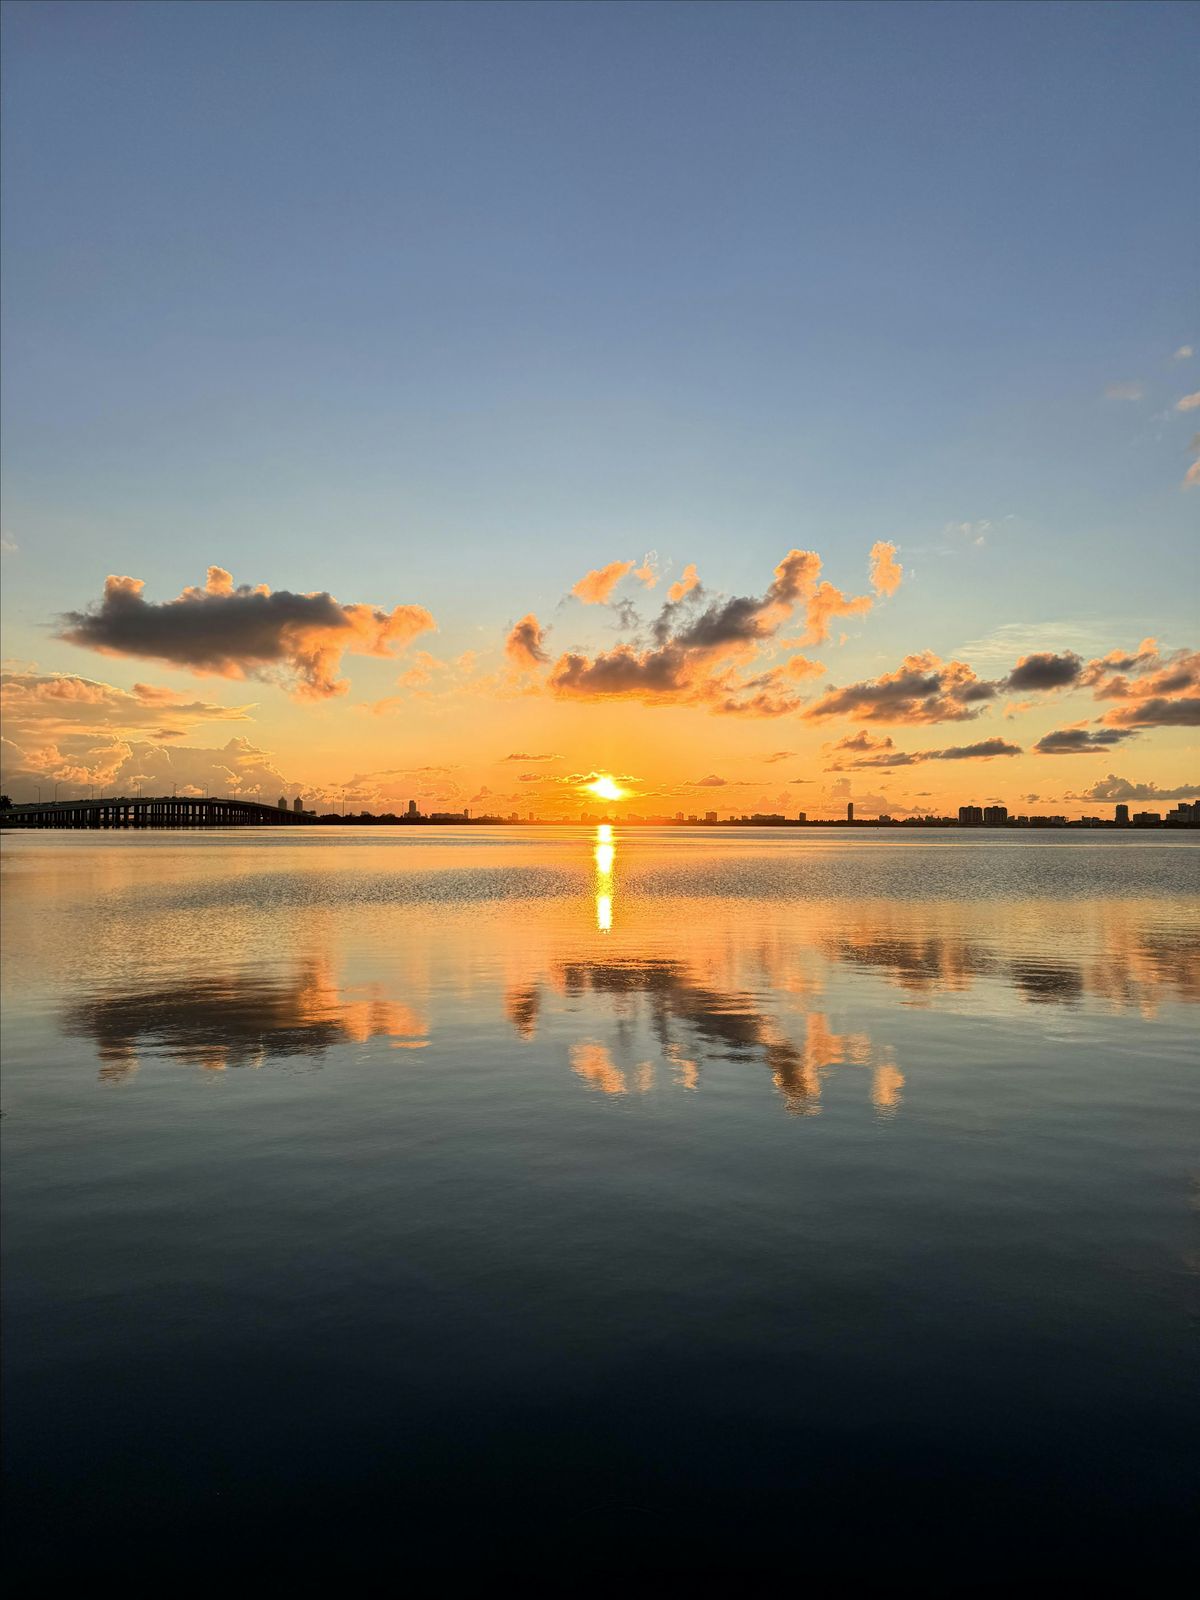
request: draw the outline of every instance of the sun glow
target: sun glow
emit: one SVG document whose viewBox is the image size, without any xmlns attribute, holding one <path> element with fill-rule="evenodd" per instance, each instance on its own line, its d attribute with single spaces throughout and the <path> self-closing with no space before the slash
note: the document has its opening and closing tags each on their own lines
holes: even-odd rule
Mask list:
<svg viewBox="0 0 1200 1600">
<path fill-rule="evenodd" d="M 598 777 L 584 786 L 586 790 L 602 800 L 617 801 L 625 798 L 627 792 L 618 786 L 610 775 L 605 774 Z"/>
</svg>

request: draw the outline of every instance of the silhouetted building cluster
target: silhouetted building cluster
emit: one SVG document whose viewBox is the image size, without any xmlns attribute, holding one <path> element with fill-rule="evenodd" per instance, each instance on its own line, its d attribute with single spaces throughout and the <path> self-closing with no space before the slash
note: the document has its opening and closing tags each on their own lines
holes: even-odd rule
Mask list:
<svg viewBox="0 0 1200 1600">
<path fill-rule="evenodd" d="M 576 816 L 539 818 L 532 811 L 523 817 L 518 813 L 471 815 L 470 810 L 420 812 L 416 800 L 408 800 L 402 814 L 362 812 L 342 815 L 328 814 L 320 820 L 363 824 L 596 826 L 601 824 L 629 826 L 811 827 L 992 828 L 1083 828 L 1200 826 L 1200 801 L 1182 801 L 1163 817 L 1158 812 L 1139 812 L 1131 816 L 1128 803 L 1116 802 L 1111 820 L 1094 814 L 1071 820 L 1061 814 L 1011 814 L 1006 806 L 997 802 L 986 805 L 965 804 L 957 808 L 957 817 L 930 813 L 896 818 L 885 812 L 874 818 L 855 818 L 855 802 L 847 802 L 845 818 L 811 818 L 802 810 L 792 818 L 779 813 L 744 813 L 721 818 L 717 812 L 658 814 L 582 812 Z M 312 817 L 316 813 L 304 810 L 300 796 L 290 803 L 281 796 L 279 808 Z"/>
</svg>

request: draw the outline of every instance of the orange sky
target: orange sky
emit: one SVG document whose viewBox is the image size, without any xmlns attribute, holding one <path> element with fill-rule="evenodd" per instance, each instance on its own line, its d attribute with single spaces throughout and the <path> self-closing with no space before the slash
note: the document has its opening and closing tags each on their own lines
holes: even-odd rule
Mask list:
<svg viewBox="0 0 1200 1600">
<path fill-rule="evenodd" d="M 57 783 L 60 796 L 105 787 L 111 792 L 300 793 L 317 808 L 450 810 L 557 817 L 589 812 L 842 816 L 850 799 L 860 816 L 952 813 L 963 802 L 1002 801 L 1011 811 L 1109 815 L 1114 800 L 1164 807 L 1195 794 L 1194 728 L 1200 703 L 1200 654 L 1151 639 L 1099 638 L 1091 650 L 1011 627 L 981 641 L 978 661 L 904 644 L 908 590 L 903 550 L 882 539 L 861 549 L 858 571 L 831 582 L 816 551 L 785 551 L 750 595 L 734 595 L 694 563 L 620 557 L 587 570 L 511 623 L 475 624 L 476 647 L 453 649 L 467 634 L 413 598 L 375 605 L 239 582 L 221 566 L 171 599 L 152 596 L 136 577 L 109 577 L 100 599 L 63 614 L 42 663 L 9 661 L 4 680 L 6 790 L 22 799 Z M 598 774 L 610 774 L 624 793 L 618 802 L 597 800 L 585 787 Z"/>
</svg>

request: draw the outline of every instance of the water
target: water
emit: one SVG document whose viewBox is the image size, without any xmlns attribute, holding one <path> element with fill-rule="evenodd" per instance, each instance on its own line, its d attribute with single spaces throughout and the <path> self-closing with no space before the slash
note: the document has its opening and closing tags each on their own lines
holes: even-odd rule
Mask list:
<svg viewBox="0 0 1200 1600">
<path fill-rule="evenodd" d="M 980 1584 L 1007 1574 L 1111 1577 L 1122 1562 L 1144 1582 L 1182 1556 L 1195 1484 L 1195 1027 L 1200 996 L 1200 853 L 1195 836 L 894 834 L 683 830 L 312 830 L 271 833 L 4 836 L 7 1499 L 11 1565 L 38 1577 L 146 1571 L 309 1577 L 512 1572 L 559 1581 L 695 1571 L 893 1580 L 901 1573 Z"/>
</svg>

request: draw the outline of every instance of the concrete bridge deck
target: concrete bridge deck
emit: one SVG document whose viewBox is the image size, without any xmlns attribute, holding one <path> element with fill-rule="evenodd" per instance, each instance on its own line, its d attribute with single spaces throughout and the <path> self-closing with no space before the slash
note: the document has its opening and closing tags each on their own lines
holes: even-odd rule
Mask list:
<svg viewBox="0 0 1200 1600">
<path fill-rule="evenodd" d="M 184 829 L 225 827 L 308 825 L 317 820 L 309 814 L 242 799 L 195 797 L 144 797 L 138 796 L 23 804 L 0 812 L 0 828 L 173 828 Z"/>
</svg>

